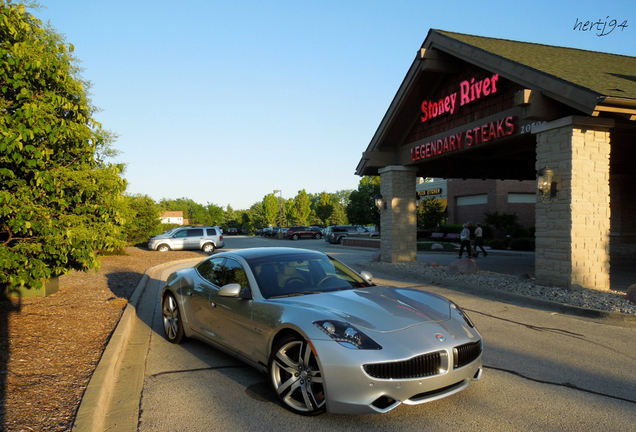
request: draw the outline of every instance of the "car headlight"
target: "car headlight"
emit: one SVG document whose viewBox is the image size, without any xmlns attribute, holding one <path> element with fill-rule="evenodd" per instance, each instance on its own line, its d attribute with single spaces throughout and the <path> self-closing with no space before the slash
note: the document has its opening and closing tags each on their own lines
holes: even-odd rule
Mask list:
<svg viewBox="0 0 636 432">
<path fill-rule="evenodd" d="M 472 328 L 475 328 L 474 324 L 463 309 L 456 304 L 452 302 L 451 303 L 451 307 L 455 309 L 463 318 L 468 325 Z"/>
<path fill-rule="evenodd" d="M 378 350 L 383 348 L 372 339 L 352 325 L 343 321 L 331 320 L 314 321 L 313 324 L 330 337 L 344 347 L 352 349 L 373 349 Z"/>
</svg>

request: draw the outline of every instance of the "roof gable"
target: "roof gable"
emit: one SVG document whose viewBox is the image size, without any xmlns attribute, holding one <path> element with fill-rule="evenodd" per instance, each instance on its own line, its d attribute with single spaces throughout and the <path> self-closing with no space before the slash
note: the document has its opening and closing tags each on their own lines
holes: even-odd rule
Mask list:
<svg viewBox="0 0 636 432">
<path fill-rule="evenodd" d="M 437 30 L 431 31 L 519 64 L 594 92 L 600 96 L 636 99 L 636 57 L 539 44 L 476 36 Z"/>
</svg>

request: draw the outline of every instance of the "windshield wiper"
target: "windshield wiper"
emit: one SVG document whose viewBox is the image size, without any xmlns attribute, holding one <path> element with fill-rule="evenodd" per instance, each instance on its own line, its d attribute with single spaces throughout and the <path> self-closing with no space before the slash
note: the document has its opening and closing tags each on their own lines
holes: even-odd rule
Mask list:
<svg viewBox="0 0 636 432">
<path fill-rule="evenodd" d="M 316 294 L 323 293 L 323 291 L 303 291 L 305 292 L 300 292 L 288 294 L 284 294 L 275 296 L 268 297 L 271 299 L 276 298 L 282 298 L 298 296 L 306 295 L 311 294 Z"/>
</svg>

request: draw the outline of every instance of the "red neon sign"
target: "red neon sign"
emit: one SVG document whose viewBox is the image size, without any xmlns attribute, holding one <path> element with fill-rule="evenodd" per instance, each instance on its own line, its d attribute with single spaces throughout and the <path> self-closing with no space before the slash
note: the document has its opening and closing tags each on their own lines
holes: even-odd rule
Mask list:
<svg viewBox="0 0 636 432">
<path fill-rule="evenodd" d="M 490 77 L 487 77 L 481 80 L 477 81 L 473 78 L 461 82 L 459 93 L 459 107 L 480 99 L 484 97 L 498 92 L 497 83 L 499 78 L 499 74 L 494 74 Z M 451 94 L 442 98 L 437 101 L 427 100 L 423 101 L 421 107 L 422 112 L 421 119 L 421 123 L 444 114 L 454 114 L 457 109 L 457 101 L 458 91 Z"/>
<path fill-rule="evenodd" d="M 411 157 L 412 161 L 416 161 L 477 145 L 495 140 L 503 137 L 513 135 L 516 131 L 515 116 L 508 116 L 508 117 L 465 130 L 457 134 L 455 134 L 411 148 Z"/>
</svg>

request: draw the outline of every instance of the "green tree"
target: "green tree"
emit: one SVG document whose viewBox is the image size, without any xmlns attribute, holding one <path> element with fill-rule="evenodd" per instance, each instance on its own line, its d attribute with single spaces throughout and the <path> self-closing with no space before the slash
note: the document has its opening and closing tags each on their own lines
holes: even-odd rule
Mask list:
<svg viewBox="0 0 636 432">
<path fill-rule="evenodd" d="M 223 221 L 224 226 L 229 227 L 237 228 L 239 224 L 238 225 L 237 219 L 237 215 L 233 208 L 232 208 L 230 204 L 228 204 L 225 211 L 224 223 Z"/>
<path fill-rule="evenodd" d="M 332 203 L 332 197 L 326 192 L 322 192 L 319 196 L 319 201 L 315 207 L 315 211 L 317 216 L 321 221 L 325 225 L 327 225 L 328 220 L 334 212 L 334 206 Z"/>
<path fill-rule="evenodd" d="M 357 190 L 351 192 L 349 199 L 349 203 L 346 207 L 346 214 L 350 223 L 360 225 L 380 225 L 380 214 L 375 204 L 374 198 L 376 194 L 380 193 L 380 177 L 365 177 L 360 180 Z"/>
<path fill-rule="evenodd" d="M 495 228 L 499 232 L 501 236 L 504 236 L 511 233 L 515 228 L 519 227 L 518 220 L 519 219 L 516 213 L 501 213 L 501 214 L 497 211 L 493 212 L 485 212 L 484 214 L 485 218 L 484 222 L 489 225 Z"/>
<path fill-rule="evenodd" d="M 123 167 L 104 162 L 113 152 L 110 146 L 113 138 L 93 117 L 95 110 L 88 97 L 86 82 L 81 79 L 76 59 L 72 56 L 73 46 L 27 11 L 24 5 L 0 0 L 0 111 L 0 236 L 0 284 L 41 286 L 41 280 L 73 270 L 86 270 L 99 267 L 98 250 L 110 251 L 124 245 L 122 229 L 125 204 L 122 194 L 127 184 L 120 174 Z"/>
<path fill-rule="evenodd" d="M 263 213 L 263 217 L 266 223 L 273 226 L 276 222 L 277 217 L 278 219 L 279 209 L 278 200 L 273 193 L 271 193 L 266 195 L 263 199 L 262 208 Z"/>
<path fill-rule="evenodd" d="M 218 226 L 222 223 L 225 213 L 222 207 L 212 203 L 208 203 L 205 208 L 206 210 L 205 224 L 211 226 Z"/>
<path fill-rule="evenodd" d="M 307 193 L 304 189 L 299 191 L 297 195 L 294 199 L 294 204 L 296 208 L 297 218 L 299 225 L 306 225 L 309 219 L 311 212 L 311 206 L 309 198 Z"/>
<path fill-rule="evenodd" d="M 124 232 L 128 243 L 133 245 L 138 243 L 147 242 L 150 237 L 161 232 L 160 212 L 160 208 L 151 198 L 146 195 L 133 195 L 125 197 L 127 206 L 131 213 L 126 219 L 127 221 L 124 227 Z"/>
<path fill-rule="evenodd" d="M 440 201 L 432 197 L 428 197 L 420 200 L 420 204 L 418 210 L 418 224 L 426 229 L 433 229 L 443 223 L 446 219 L 446 209 Z"/>
<path fill-rule="evenodd" d="M 255 229 L 263 227 L 266 223 L 263 214 L 263 207 L 262 202 L 258 202 L 253 204 L 247 212 L 250 218 L 250 229 Z"/>
<path fill-rule="evenodd" d="M 285 203 L 285 215 L 287 220 L 289 224 L 293 226 L 298 224 L 298 218 L 297 209 L 293 200 L 294 199 L 288 199 Z"/>
</svg>

